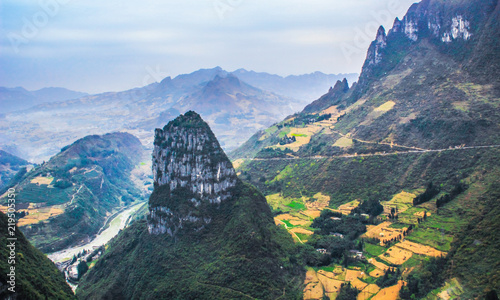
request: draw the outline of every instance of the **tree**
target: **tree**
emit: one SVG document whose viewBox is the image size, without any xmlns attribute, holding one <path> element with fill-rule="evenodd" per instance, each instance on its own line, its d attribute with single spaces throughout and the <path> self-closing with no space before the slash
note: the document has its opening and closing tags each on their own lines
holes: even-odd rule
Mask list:
<svg viewBox="0 0 500 300">
<path fill-rule="evenodd" d="M 347 282 L 347 284 L 342 284 L 336 299 L 339 300 L 356 300 L 359 293 L 359 292 L 356 288 L 351 286 L 350 282 Z"/>
<path fill-rule="evenodd" d="M 78 275 L 78 279 L 80 279 L 88 270 L 88 266 L 86 262 L 82 260 L 83 261 L 80 261 L 77 267 Z"/>
</svg>

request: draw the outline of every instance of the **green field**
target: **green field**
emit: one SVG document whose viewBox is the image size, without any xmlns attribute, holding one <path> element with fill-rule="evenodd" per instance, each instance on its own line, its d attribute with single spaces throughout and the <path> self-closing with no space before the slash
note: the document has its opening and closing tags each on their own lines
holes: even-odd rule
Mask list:
<svg viewBox="0 0 500 300">
<path fill-rule="evenodd" d="M 302 203 L 304 202 L 293 201 L 287 204 L 286 205 L 296 210 L 305 210 L 306 208 L 306 206 Z"/>
<path fill-rule="evenodd" d="M 378 256 L 387 251 L 387 248 L 369 243 L 365 243 L 364 247 L 364 251 L 371 256 L 374 257 Z"/>
<path fill-rule="evenodd" d="M 17 195 L 17 201 L 21 203 L 39 203 L 46 202 L 47 206 L 63 204 L 70 200 L 70 195 L 74 192 L 74 188 L 68 188 L 64 189 L 56 188 L 48 188 L 47 185 L 39 185 L 30 183 L 23 187 L 22 192 Z"/>
<path fill-rule="evenodd" d="M 451 247 L 451 243 L 453 240 L 453 235 L 447 234 L 440 230 L 432 228 L 425 228 L 419 227 L 421 228 L 414 229 L 406 238 L 411 241 L 425 245 L 427 245 L 437 249 L 438 250 L 446 252 L 450 251 Z"/>
</svg>

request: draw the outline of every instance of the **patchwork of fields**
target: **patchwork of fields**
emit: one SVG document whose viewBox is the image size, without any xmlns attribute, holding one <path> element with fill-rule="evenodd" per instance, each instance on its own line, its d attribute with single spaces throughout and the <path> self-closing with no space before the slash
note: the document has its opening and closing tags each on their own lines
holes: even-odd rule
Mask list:
<svg viewBox="0 0 500 300">
<path fill-rule="evenodd" d="M 447 242 L 440 247 L 432 247 L 439 242 L 427 231 L 434 230 L 428 225 L 438 225 L 441 217 L 436 214 L 436 207 L 428 203 L 416 206 L 412 204 L 413 199 L 421 190 L 415 191 L 403 191 L 394 195 L 390 201 L 381 202 L 385 211 L 379 216 L 380 221 L 379 225 L 368 225 L 365 233 L 358 238 L 364 240 L 363 259 L 355 261 L 346 267 L 336 264 L 323 267 L 308 268 L 304 285 L 304 299 L 308 300 L 329 298 L 335 299 L 342 285 L 348 282 L 354 287 L 360 291 L 357 300 L 378 299 L 397 299 L 401 287 L 406 283 L 402 280 L 397 280 L 395 285 L 387 286 L 380 286 L 376 283 L 387 271 L 398 269 L 403 273 L 403 278 L 413 270 L 416 266 L 432 257 L 439 257 L 448 254 L 442 249 L 448 249 L 450 245 L 444 234 L 442 238 Z M 285 198 L 278 194 L 271 194 L 266 197 L 269 204 L 275 212 L 280 212 L 275 217 L 275 224 L 285 227 L 297 243 L 306 243 L 317 229 L 310 227 L 314 219 L 320 216 L 321 211 L 326 209 L 347 215 L 360 204 L 360 200 L 354 200 L 334 208 L 329 207 L 331 197 L 317 192 L 313 197 L 291 198 Z M 398 219 L 390 219 L 391 210 L 397 211 Z M 417 220 L 425 215 L 427 220 L 419 224 Z M 448 291 L 444 289 L 439 291 L 443 296 Z"/>
</svg>

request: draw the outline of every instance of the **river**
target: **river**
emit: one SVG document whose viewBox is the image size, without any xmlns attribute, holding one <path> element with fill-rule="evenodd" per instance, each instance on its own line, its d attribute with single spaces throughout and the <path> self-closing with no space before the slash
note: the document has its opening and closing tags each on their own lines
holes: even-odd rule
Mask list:
<svg viewBox="0 0 500 300">
<path fill-rule="evenodd" d="M 133 206 L 123 211 L 116 215 L 113 219 L 109 221 L 109 227 L 101 232 L 90 242 L 86 244 L 70 248 L 65 249 L 57 252 L 51 253 L 47 255 L 54 263 L 58 262 L 62 262 L 71 259 L 75 255 L 82 252 L 82 250 L 91 250 L 95 246 L 101 246 L 106 244 L 114 237 L 118 234 L 121 229 L 125 228 L 129 220 L 129 217 L 145 204 L 143 202 Z"/>
</svg>

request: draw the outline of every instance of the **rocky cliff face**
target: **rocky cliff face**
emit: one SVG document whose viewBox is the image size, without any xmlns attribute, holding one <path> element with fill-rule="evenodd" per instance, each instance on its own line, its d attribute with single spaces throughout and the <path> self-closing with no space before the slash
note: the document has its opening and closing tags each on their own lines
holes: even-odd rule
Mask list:
<svg viewBox="0 0 500 300">
<path fill-rule="evenodd" d="M 149 207 L 148 228 L 150 234 L 161 234 L 166 233 L 174 237 L 178 230 L 186 226 L 191 227 L 195 230 L 200 230 L 207 224 L 211 222 L 210 210 L 216 208 L 223 201 L 231 197 L 231 189 L 236 185 L 237 177 L 231 163 L 225 155 L 213 133 L 199 115 L 194 112 L 190 111 L 167 124 L 163 129 L 156 129 L 153 156 L 153 170 L 155 189 L 150 199 Z"/>
</svg>

